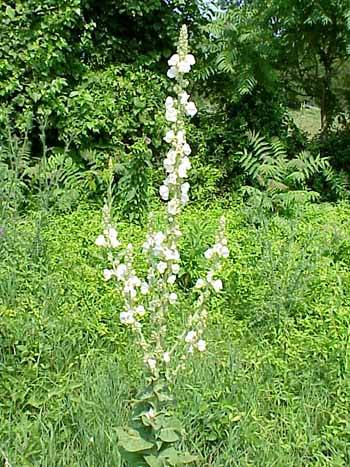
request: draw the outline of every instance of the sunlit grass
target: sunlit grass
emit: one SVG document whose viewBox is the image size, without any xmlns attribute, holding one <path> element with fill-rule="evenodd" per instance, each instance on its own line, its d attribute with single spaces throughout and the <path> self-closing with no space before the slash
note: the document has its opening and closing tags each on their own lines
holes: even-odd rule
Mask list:
<svg viewBox="0 0 350 467">
<path fill-rule="evenodd" d="M 309 136 L 314 136 L 320 131 L 321 127 L 320 113 L 320 109 L 315 107 L 309 108 L 305 107 L 299 110 L 291 110 L 289 112 L 293 119 L 295 123 L 301 130 L 305 131 L 311 135 Z"/>
</svg>

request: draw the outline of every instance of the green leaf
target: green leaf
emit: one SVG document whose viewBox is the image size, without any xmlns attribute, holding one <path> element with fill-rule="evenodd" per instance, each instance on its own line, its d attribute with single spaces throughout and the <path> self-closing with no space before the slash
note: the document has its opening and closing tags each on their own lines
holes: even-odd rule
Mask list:
<svg viewBox="0 0 350 467">
<path fill-rule="evenodd" d="M 137 431 L 129 428 L 126 431 L 122 428 L 117 428 L 118 441 L 122 448 L 129 452 L 137 452 L 146 450 L 151 449 L 154 445 L 153 443 L 149 442 L 142 438 Z"/>
<path fill-rule="evenodd" d="M 179 436 L 178 435 L 173 429 L 169 428 L 164 428 L 160 431 L 159 436 L 159 438 L 163 441 L 168 443 L 172 443 L 177 441 L 179 440 Z"/>
<path fill-rule="evenodd" d="M 164 465 L 162 461 L 156 457 L 152 455 L 148 456 L 145 456 L 145 460 L 150 467 L 163 467 Z"/>
</svg>

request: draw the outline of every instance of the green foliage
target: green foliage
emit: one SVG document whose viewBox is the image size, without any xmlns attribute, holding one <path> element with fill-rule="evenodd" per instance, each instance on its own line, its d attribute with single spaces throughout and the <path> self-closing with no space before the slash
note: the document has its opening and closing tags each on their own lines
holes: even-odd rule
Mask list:
<svg viewBox="0 0 350 467">
<path fill-rule="evenodd" d="M 178 448 L 198 455 L 196 466 L 211 465 L 216 466 L 235 465 L 304 465 L 311 464 L 348 466 L 350 459 L 347 418 L 349 403 L 349 295 L 350 242 L 348 237 L 350 209 L 347 204 L 306 206 L 297 222 L 275 216 L 259 230 L 246 222 L 245 213 L 230 200 L 230 204 L 205 206 L 195 205 L 186 210 L 181 228 L 185 242 L 204 252 L 221 213 L 225 212 L 232 255 L 225 271 L 225 292 L 211 303 L 208 343 L 212 351 L 192 363 L 185 374 L 178 377 L 174 388 L 176 404 L 172 405 L 173 416 L 182 420 L 187 439 Z M 118 450 L 117 426 L 126 425 L 130 415 L 130 402 L 137 398 L 135 388 L 139 380 L 138 353 L 129 334 L 117 321 L 122 302 L 109 283 L 101 283 L 99 272 L 105 261 L 97 255 L 94 241 L 100 228 L 100 211 L 81 205 L 77 211 L 60 215 L 49 213 L 47 221 L 38 226 L 39 213 L 31 213 L 7 227 L 5 235 L 0 236 L 0 414 L 1 453 L 12 465 L 75 466 L 123 466 Z M 143 228 L 124 222 L 120 213 L 116 212 L 121 239 L 140 245 L 144 236 Z M 200 275 L 201 265 L 184 256 L 184 265 L 194 277 Z M 186 312 L 182 308 L 171 316 L 175 337 Z M 205 217 L 206 225 L 199 225 L 198 220 Z M 282 308 L 278 321 L 278 304 Z"/>
<path fill-rule="evenodd" d="M 4 122 L 4 126 L 0 134 L 0 218 L 6 217 L 10 213 L 14 213 L 22 207 L 25 201 L 25 193 L 27 192 L 28 186 L 25 176 L 25 172 L 29 164 L 30 158 L 30 145 L 26 133 L 23 139 L 13 134 L 8 118 L 6 117 Z"/>
<path fill-rule="evenodd" d="M 85 68 L 81 58 L 86 53 L 90 46 L 90 35 L 93 25 L 85 21 L 82 13 L 80 0 L 69 0 L 65 2 L 46 0 L 42 1 L 31 0 L 24 2 L 1 2 L 0 58 L 2 65 L 0 71 L 0 78 L 3 84 L 0 93 L 1 102 L 13 109 L 18 126 L 23 126 L 23 117 L 28 113 L 36 116 L 44 112 L 50 114 L 60 110 L 59 97 L 65 93 L 70 84 L 76 81 Z"/>
<path fill-rule="evenodd" d="M 326 0 L 314 3 L 310 2 L 302 7 L 294 1 L 276 0 L 271 1 L 257 0 L 251 3 L 256 6 L 256 20 L 271 32 L 271 47 L 275 52 L 275 66 L 280 71 L 284 88 L 290 91 L 296 95 L 304 93 L 316 101 L 321 110 L 321 125 L 323 129 L 328 129 L 337 107 L 337 100 L 333 87 L 334 78 L 338 75 L 338 67 L 348 59 L 347 45 L 350 38 L 350 27 L 348 19 L 349 11 L 348 1 Z"/>
<path fill-rule="evenodd" d="M 141 137 L 147 135 L 151 138 L 153 147 L 159 147 L 162 140 L 161 130 L 164 120 L 160 109 L 165 99 L 165 80 L 157 75 L 147 71 L 147 79 L 145 79 L 145 70 L 131 66 L 111 66 L 105 70 L 88 72 L 83 78 L 81 82 L 70 94 L 69 99 L 65 101 L 65 109 L 59 122 L 60 136 L 63 141 L 67 140 L 79 148 L 98 148 L 109 149 L 113 152 L 119 143 L 131 144 Z"/>
<path fill-rule="evenodd" d="M 183 429 L 179 421 L 173 416 L 169 414 L 169 404 L 172 398 L 165 382 L 161 381 L 151 383 L 133 402 L 133 412 L 131 416 L 131 427 L 124 429 L 119 427 L 117 432 L 123 458 L 127 461 L 129 466 L 146 466 L 155 467 L 178 466 L 193 463 L 197 458 L 177 450 L 174 446 L 180 439 L 183 435 Z"/>
<path fill-rule="evenodd" d="M 316 192 L 308 189 L 307 182 L 315 175 L 329 168 L 328 160 L 319 156 L 315 157 L 305 151 L 289 160 L 284 145 L 278 140 L 268 141 L 257 133 L 248 133 L 249 150 L 245 148 L 240 154 L 240 162 L 248 177 L 257 184 L 257 187 L 243 187 L 244 192 L 249 195 L 251 202 L 258 208 L 269 211 L 293 211 L 298 205 L 317 200 L 320 195 Z"/>
<path fill-rule="evenodd" d="M 149 187 L 150 171 L 152 152 L 148 146 L 148 141 L 144 140 L 138 140 L 129 149 L 130 153 L 127 156 L 125 162 L 118 164 L 116 168 L 121 176 L 118 182 L 118 188 L 117 199 L 124 215 L 132 221 L 138 223 L 142 223 L 147 212 L 149 197 Z"/>
<path fill-rule="evenodd" d="M 206 52 L 209 56 L 208 66 L 201 70 L 199 76 L 206 79 L 214 73 L 216 78 L 223 82 L 228 79 L 230 85 L 225 84 L 224 89 L 232 100 L 238 100 L 240 96 L 251 94 L 257 85 L 268 89 L 275 85 L 277 77 L 272 65 L 272 59 L 274 52 L 269 45 L 270 32 L 256 20 L 256 9 L 249 6 L 240 8 L 234 7 L 217 15 L 214 20 L 204 27 L 209 38 L 206 47 Z"/>
</svg>

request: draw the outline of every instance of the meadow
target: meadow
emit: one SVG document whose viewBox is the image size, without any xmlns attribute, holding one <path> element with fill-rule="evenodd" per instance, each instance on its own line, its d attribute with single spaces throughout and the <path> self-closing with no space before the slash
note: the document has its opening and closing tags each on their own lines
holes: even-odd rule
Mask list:
<svg viewBox="0 0 350 467">
<path fill-rule="evenodd" d="M 187 291 L 201 271 L 200 253 L 211 243 L 218 219 L 223 212 L 227 219 L 227 232 L 231 253 L 223 279 L 225 288 L 211 303 L 207 335 L 209 351 L 195 357 L 173 386 L 176 398 L 175 410 L 184 423 L 186 435 L 183 441 L 190 452 L 199 455 L 198 466 L 348 466 L 350 461 L 349 371 L 350 206 L 344 203 L 313 205 L 301 209 L 296 220 L 274 215 L 261 225 L 252 223 L 240 199 L 226 199 L 206 208 L 193 204 L 187 208 L 182 219 L 184 235 L 181 246 L 183 274 L 180 278 L 181 299 L 175 313 L 170 317 L 172 333 L 182 326 Z M 100 208 L 89 205 L 82 205 L 73 212 L 64 215 L 30 212 L 5 226 L 1 236 L 0 320 L 1 324 L 0 440 L 3 459 L 13 466 L 121 466 L 115 427 L 127 420 L 130 404 L 142 374 L 132 334 L 119 323 L 120 300 L 111 284 L 100 279 L 104 262 L 94 242 L 101 225 Z M 121 237 L 141 245 L 146 230 L 127 222 L 116 212 L 117 224 Z M 156 201 L 153 208 L 158 215 L 163 207 Z"/>
<path fill-rule="evenodd" d="M 349 71 L 350 18 L 348 0 L 322 0 L 301 6 L 290 0 L 122 0 L 118 2 L 89 0 L 29 0 L 15 3 L 8 0 L 0 5 L 0 467 L 348 467 L 350 463 L 350 168 Z"/>
</svg>

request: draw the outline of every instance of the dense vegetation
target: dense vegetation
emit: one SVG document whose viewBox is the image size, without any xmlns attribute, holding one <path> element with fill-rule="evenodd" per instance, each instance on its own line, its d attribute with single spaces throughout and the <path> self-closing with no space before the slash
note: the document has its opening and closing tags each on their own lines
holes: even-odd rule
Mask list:
<svg viewBox="0 0 350 467">
<path fill-rule="evenodd" d="M 212 245 L 218 220 L 224 213 L 230 255 L 223 273 L 224 290 L 211 300 L 206 335 L 208 351 L 194 357 L 173 382 L 174 411 L 185 427 L 179 448 L 197 456 L 197 466 L 350 466 L 350 426 L 348 416 L 350 401 L 350 238 L 349 172 L 350 156 L 350 10 L 347 0 L 301 1 L 274 0 L 224 1 L 176 0 L 39 0 L 5 1 L 0 4 L 0 466 L 122 466 L 116 428 L 127 421 L 144 372 L 132 333 L 119 322 L 122 300 L 111 283 L 102 280 L 105 259 L 94 243 L 101 229 L 101 210 L 107 191 L 113 200 L 115 222 L 122 240 L 141 248 L 151 221 L 164 228 L 164 204 L 157 198 L 163 174 L 165 119 L 164 102 L 169 92 L 166 63 L 173 51 L 181 24 L 189 25 L 190 48 L 197 60 L 189 90 L 199 110 L 186 129 L 191 148 L 190 199 L 181 221 L 181 272 L 178 279 L 178 305 L 169 318 L 170 333 L 177 335 L 188 313 L 190 291 L 204 270 L 203 253 Z M 145 273 L 145 262 L 137 252 L 137 273 Z"/>
</svg>

